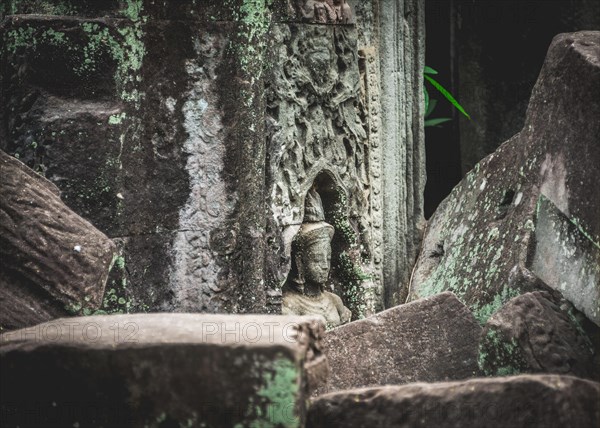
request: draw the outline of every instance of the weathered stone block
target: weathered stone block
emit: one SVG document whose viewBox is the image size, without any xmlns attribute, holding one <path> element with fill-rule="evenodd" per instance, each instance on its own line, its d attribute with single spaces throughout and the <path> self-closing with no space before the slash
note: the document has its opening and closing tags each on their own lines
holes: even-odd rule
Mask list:
<svg viewBox="0 0 600 428">
<path fill-rule="evenodd" d="M 325 385 L 320 387 L 316 393 L 322 393 L 357 387 L 391 384 L 401 384 L 419 381 L 437 381 L 462 379 L 475 376 L 479 373 L 477 365 L 478 345 L 481 329 L 471 313 L 452 293 L 443 293 L 436 296 L 386 310 L 370 317 L 338 327 L 325 334 L 324 347 L 330 366 L 330 374 Z"/>
<path fill-rule="evenodd" d="M 448 427 L 530 428 L 595 427 L 600 423 L 600 411 L 598 407 L 600 396 L 600 384 L 594 382 L 567 376 L 547 375 L 524 375 L 515 377 L 488 379 L 476 379 L 463 382 L 425 384 L 421 383 L 401 386 L 387 386 L 344 391 L 325 395 L 314 400 L 309 409 L 307 427 L 313 428 L 326 427 L 383 427 L 398 428 L 443 426 Z"/>
<path fill-rule="evenodd" d="M 600 120 L 600 53 L 600 31 L 556 35 L 549 49 L 545 63 L 531 97 L 525 125 L 522 131 L 477 165 L 438 208 L 428 224 L 423 246 L 411 283 L 411 300 L 448 290 L 452 291 L 474 311 L 476 317 L 482 324 L 508 300 L 524 292 L 547 289 L 542 284 L 559 291 L 592 321 L 599 326 L 600 251 L 600 187 L 596 185 L 600 180 Z"/>
<path fill-rule="evenodd" d="M 583 230 L 576 220 L 572 220 L 566 215 L 549 199 L 541 195 L 536 208 L 535 237 L 535 248 L 530 266 L 531 272 L 537 276 L 551 288 L 558 291 L 591 320 L 600 326 L 600 245 Z"/>
<path fill-rule="evenodd" d="M 485 325 L 480 346 L 479 365 L 487 375 L 505 375 L 523 373 L 549 373 L 570 375 L 594 379 L 594 345 L 569 309 L 567 302 L 563 305 L 554 301 L 549 293 L 541 292 L 525 293 L 511 300 L 492 316 Z"/>
<path fill-rule="evenodd" d="M 62 319 L 0 336 L 0 359 L 3 425 L 68 426 L 163 426 L 167 425 L 206 426 L 269 426 L 301 427 L 304 422 L 309 377 L 322 370 L 326 361 L 319 349 L 323 326 L 315 319 L 306 317 L 201 315 L 189 314 L 153 314 L 149 315 L 123 315 Z"/>
<path fill-rule="evenodd" d="M 240 22 L 225 22 L 210 18 L 209 12 L 200 6 L 201 20 L 190 11 L 188 20 L 162 20 L 177 15 L 163 15 L 162 5 L 138 1 L 106 3 L 106 12 L 114 18 L 93 18 L 96 9 L 85 5 L 71 10 L 76 16 L 10 15 L 3 20 L 2 91 L 8 103 L 1 109 L 0 146 L 46 176 L 61 189 L 66 204 L 111 237 L 125 241 L 122 254 L 131 272 L 128 291 L 139 304 L 130 310 L 167 308 L 192 311 L 266 311 L 261 269 L 263 265 L 264 210 L 258 206 L 265 199 L 251 192 L 263 191 L 262 117 L 254 114 L 265 109 L 249 107 L 258 91 L 251 89 L 246 75 L 252 68 L 237 48 L 226 48 L 243 42 L 230 40 L 245 35 Z M 39 12 L 38 5 L 16 5 L 26 13 Z M 243 252 L 246 263 L 237 262 Z M 247 144 L 255 138 L 262 144 Z M 249 292 L 239 285 L 248 284 Z M 238 99 L 243 91 L 244 103 Z"/>
<path fill-rule="evenodd" d="M 101 304 L 106 282 L 115 251 L 114 243 L 89 223 L 66 206 L 60 198 L 57 187 L 12 157 L 0 150 L 0 164 L 2 179 L 0 183 L 0 269 L 3 277 L 0 292 L 0 326 L 13 329 L 49 320 L 59 314 L 66 315 L 69 310 L 96 309 Z"/>
</svg>

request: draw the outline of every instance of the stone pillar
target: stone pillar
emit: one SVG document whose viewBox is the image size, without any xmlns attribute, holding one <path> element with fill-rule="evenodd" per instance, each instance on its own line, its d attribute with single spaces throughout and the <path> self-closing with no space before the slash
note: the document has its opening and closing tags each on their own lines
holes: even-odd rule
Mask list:
<svg viewBox="0 0 600 428">
<path fill-rule="evenodd" d="M 264 203 L 265 142 L 263 113 L 263 55 L 270 14 L 264 2 L 232 1 L 226 5 L 130 0 L 107 2 L 13 2 L 4 9 L 2 71 L 2 147 L 43 174 L 60 188 L 67 204 L 118 243 L 120 253 L 110 278 L 105 312 L 159 310 L 228 312 L 265 311 L 265 298 L 263 277 L 265 220 Z"/>
<path fill-rule="evenodd" d="M 424 67 L 424 2 L 419 0 L 383 0 L 379 2 L 381 26 L 379 34 L 381 67 L 383 174 L 383 190 L 385 197 L 383 205 L 384 257 L 383 269 L 385 289 L 385 306 L 389 307 L 403 303 L 407 295 L 407 285 L 418 253 L 424 221 L 423 214 L 423 194 L 425 183 L 424 137 L 422 124 L 423 108 L 422 71 Z"/>
</svg>

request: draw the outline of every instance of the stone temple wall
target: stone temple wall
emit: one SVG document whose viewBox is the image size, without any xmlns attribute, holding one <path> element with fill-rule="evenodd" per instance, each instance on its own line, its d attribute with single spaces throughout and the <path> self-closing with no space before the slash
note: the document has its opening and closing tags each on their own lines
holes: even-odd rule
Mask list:
<svg viewBox="0 0 600 428">
<path fill-rule="evenodd" d="M 327 219 L 335 228 L 332 283 L 357 318 L 403 301 L 421 235 L 424 176 L 421 87 L 423 60 L 423 0 L 348 2 L 354 14 L 341 19 L 311 14 L 314 1 L 286 0 L 177 1 L 123 0 L 84 1 L 62 0 L 35 1 L 13 0 L 0 5 L 1 66 L 0 148 L 26 163 L 57 185 L 66 204 L 115 241 L 119 249 L 107 288 L 102 311 L 280 312 L 281 287 L 290 269 L 290 242 L 302 221 L 305 193 L 314 185 L 323 199 Z"/>
</svg>

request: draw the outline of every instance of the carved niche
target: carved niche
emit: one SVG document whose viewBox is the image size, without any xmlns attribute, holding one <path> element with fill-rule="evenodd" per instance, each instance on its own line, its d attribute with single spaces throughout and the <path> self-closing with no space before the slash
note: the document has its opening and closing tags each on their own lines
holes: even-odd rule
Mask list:
<svg viewBox="0 0 600 428">
<path fill-rule="evenodd" d="M 320 196 L 314 187 L 306 195 L 305 214 L 304 221 L 292 243 L 292 268 L 283 289 L 283 301 L 282 314 L 287 315 L 313 315 L 321 317 L 328 329 L 350 321 L 351 311 L 345 307 L 339 296 L 330 291 L 329 280 L 331 265 L 332 248 L 331 244 L 334 232 L 334 227 L 325 221 L 324 211 Z"/>
<path fill-rule="evenodd" d="M 305 196 L 314 185 L 322 197 L 327 222 L 335 226 L 332 261 L 332 283 L 355 319 L 375 310 L 377 299 L 371 295 L 380 287 L 373 280 L 372 224 L 372 168 L 369 163 L 371 158 L 367 129 L 367 115 L 364 105 L 364 73 L 359 70 L 356 29 L 352 26 L 289 24 L 278 24 L 272 30 L 272 44 L 273 66 L 267 79 L 268 177 L 267 185 L 270 209 L 270 245 L 267 281 L 274 301 L 290 270 L 291 242 L 303 222 Z M 348 281 L 347 275 L 353 276 L 353 281 Z"/>
</svg>

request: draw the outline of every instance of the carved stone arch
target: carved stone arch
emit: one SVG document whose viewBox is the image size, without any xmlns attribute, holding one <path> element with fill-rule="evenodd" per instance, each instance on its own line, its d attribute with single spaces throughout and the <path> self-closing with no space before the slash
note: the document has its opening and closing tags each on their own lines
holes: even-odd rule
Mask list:
<svg viewBox="0 0 600 428">
<path fill-rule="evenodd" d="M 332 204 L 337 197 L 348 198 L 349 192 L 342 179 L 335 169 L 326 167 L 319 169 L 315 168 L 302 187 L 302 223 L 304 220 L 304 214 L 305 200 L 309 190 L 313 187 L 315 187 L 320 196 L 323 203 L 327 222 L 332 223 L 327 218 L 327 212 L 332 209 L 328 206 Z"/>
<path fill-rule="evenodd" d="M 369 269 L 370 263 L 362 258 L 360 253 L 365 243 L 358 229 L 358 225 L 351 219 L 349 204 L 350 192 L 335 168 L 324 167 L 317 170 L 316 168 L 308 175 L 304 185 L 299 189 L 302 196 L 302 223 L 305 217 L 304 209 L 308 192 L 314 187 L 321 199 L 323 206 L 325 221 L 333 226 L 335 230 L 332 242 L 332 262 L 329 281 L 330 289 L 341 297 L 345 305 L 352 311 L 353 319 L 359 318 L 362 313 L 360 306 L 363 302 L 358 298 L 362 293 L 363 279 L 359 277 L 364 268 Z M 288 262 L 284 269 L 283 284 L 293 271 L 292 264 L 292 243 L 302 224 L 283 226 L 283 236 L 285 251 L 285 257 Z"/>
</svg>

